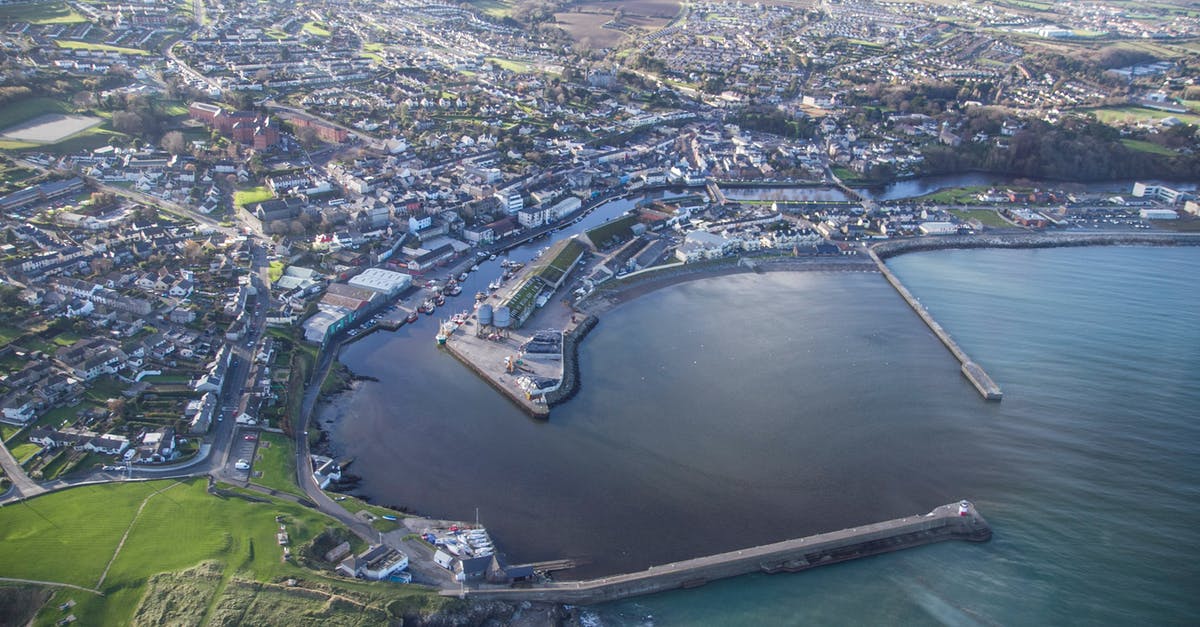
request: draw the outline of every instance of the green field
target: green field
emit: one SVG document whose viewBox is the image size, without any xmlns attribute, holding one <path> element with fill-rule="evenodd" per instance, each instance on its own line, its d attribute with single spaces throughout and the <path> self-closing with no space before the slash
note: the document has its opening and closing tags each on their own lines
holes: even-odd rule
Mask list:
<svg viewBox="0 0 1200 627">
<path fill-rule="evenodd" d="M 1178 152 L 1148 141 L 1129 139 L 1120 139 L 1122 144 L 1131 149 L 1152 154 L 1170 156 L 1174 156 Z"/>
<path fill-rule="evenodd" d="M 48 113 L 67 113 L 72 110 L 66 103 L 52 98 L 37 97 L 6 104 L 0 107 L 0 131 L 9 127 Z"/>
<path fill-rule="evenodd" d="M 296 481 L 294 445 L 291 439 L 281 434 L 263 432 L 258 435 L 260 441 L 252 468 L 252 483 L 283 492 L 304 496 Z"/>
<path fill-rule="evenodd" d="M 1174 117 L 1187 124 L 1200 124 L 1200 114 L 1175 113 L 1133 106 L 1125 106 L 1123 107 L 1110 107 L 1087 110 L 1096 115 L 1097 119 L 1107 124 L 1120 123 L 1134 123 L 1152 120 L 1159 120 L 1169 117 Z"/>
<path fill-rule="evenodd" d="M 530 64 L 523 62 L 497 57 L 486 57 L 486 61 L 493 63 L 505 70 L 520 74 L 529 72 L 531 68 Z"/>
<path fill-rule="evenodd" d="M 997 211 L 988 209 L 982 209 L 978 210 L 952 210 L 949 212 L 961 220 L 966 221 L 970 219 L 976 219 L 984 225 L 992 227 L 1008 227 L 1013 226 L 997 213 Z"/>
<path fill-rule="evenodd" d="M 119 53 L 123 54 L 140 56 L 149 54 L 145 50 L 95 43 L 67 40 L 56 40 L 55 44 L 61 48 L 68 49 L 79 49 Z"/>
<path fill-rule="evenodd" d="M 86 18 L 72 9 L 64 2 L 37 2 L 4 6 L 0 6 L 0 22 L 7 22 L 22 21 L 34 24 L 67 24 L 85 22 Z"/>
<path fill-rule="evenodd" d="M 255 187 L 236 191 L 234 195 L 234 205 L 241 207 L 257 203 L 274 198 L 273 194 L 269 188 L 264 186 Z"/>
<path fill-rule="evenodd" d="M 487 15 L 500 19 L 511 16 L 514 3 L 508 0 L 472 0 L 468 3 Z"/>
<path fill-rule="evenodd" d="M 314 21 L 309 21 L 304 24 L 302 30 L 304 32 L 315 36 L 324 37 L 329 37 L 331 33 L 325 26 Z"/>
<path fill-rule="evenodd" d="M 104 596 L 68 588 L 58 589 L 34 624 L 48 625 L 63 617 L 56 605 L 72 598 L 77 604 L 71 611 L 83 625 L 129 625 L 135 613 L 152 616 L 169 613 L 170 603 L 162 604 L 161 594 L 147 595 L 147 590 L 194 589 L 202 600 L 192 600 L 207 613 L 191 616 L 187 624 L 230 624 L 207 614 L 234 603 L 239 596 L 254 605 L 258 589 L 278 592 L 256 616 L 257 624 L 273 624 L 290 615 L 301 619 L 313 592 L 286 591 L 269 583 L 294 576 L 308 586 L 330 588 L 361 605 L 356 611 L 388 611 L 390 601 L 403 600 L 405 604 L 425 605 L 439 602 L 424 590 L 334 580 L 281 559 L 282 549 L 275 540 L 281 515 L 294 551 L 335 522 L 319 513 L 286 501 L 253 502 L 234 496 L 208 495 L 204 479 L 181 482 L 163 481 L 94 485 L 53 493 L 0 509 L 0 576 L 67 583 L 103 592 Z M 170 581 L 152 578 L 155 574 L 188 569 L 209 562 L 192 572 L 169 575 Z"/>
<path fill-rule="evenodd" d="M 268 278 L 273 283 L 277 281 L 282 277 L 285 270 L 285 264 L 281 261 L 276 260 L 269 263 L 268 272 Z"/>
</svg>

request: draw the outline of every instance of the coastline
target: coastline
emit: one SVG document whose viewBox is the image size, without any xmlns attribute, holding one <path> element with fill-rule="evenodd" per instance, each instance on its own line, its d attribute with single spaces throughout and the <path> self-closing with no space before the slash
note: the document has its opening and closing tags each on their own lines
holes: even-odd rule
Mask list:
<svg viewBox="0 0 1200 627">
<path fill-rule="evenodd" d="M 930 236 L 882 241 L 871 245 L 871 249 L 883 260 L 905 253 L 952 249 L 1007 248 L 1040 248 L 1094 246 L 1147 245 L 1158 246 L 1185 245 L 1200 246 L 1200 232 L 1187 232 L 1105 233 L 1071 232 L 1060 232 L 985 234 L 961 236 Z"/>
</svg>

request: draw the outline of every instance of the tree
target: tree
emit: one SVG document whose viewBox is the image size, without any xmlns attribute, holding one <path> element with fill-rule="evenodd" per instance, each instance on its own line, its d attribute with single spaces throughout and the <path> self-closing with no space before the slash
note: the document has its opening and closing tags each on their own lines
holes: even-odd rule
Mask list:
<svg viewBox="0 0 1200 627">
<path fill-rule="evenodd" d="M 170 131 L 164 135 L 161 141 L 161 146 L 168 152 L 173 155 L 179 155 L 184 153 L 186 149 L 186 142 L 181 132 L 177 131 Z"/>
<path fill-rule="evenodd" d="M 104 209 L 116 204 L 116 195 L 112 192 L 93 192 L 90 196 L 92 207 L 98 209 Z"/>
<path fill-rule="evenodd" d="M 142 132 L 144 124 L 140 115 L 134 112 L 122 111 L 117 111 L 113 113 L 111 121 L 114 129 L 122 133 L 133 135 Z"/>
</svg>

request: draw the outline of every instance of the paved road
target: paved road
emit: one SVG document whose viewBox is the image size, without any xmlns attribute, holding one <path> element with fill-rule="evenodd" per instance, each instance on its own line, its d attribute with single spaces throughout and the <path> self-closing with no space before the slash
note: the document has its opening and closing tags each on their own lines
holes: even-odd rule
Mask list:
<svg viewBox="0 0 1200 627">
<path fill-rule="evenodd" d="M 30 479 L 21 466 L 4 445 L 0 442 L 0 467 L 3 467 L 5 474 L 12 483 L 14 489 L 9 492 L 8 499 L 34 496 L 46 492 L 45 488 Z"/>
</svg>

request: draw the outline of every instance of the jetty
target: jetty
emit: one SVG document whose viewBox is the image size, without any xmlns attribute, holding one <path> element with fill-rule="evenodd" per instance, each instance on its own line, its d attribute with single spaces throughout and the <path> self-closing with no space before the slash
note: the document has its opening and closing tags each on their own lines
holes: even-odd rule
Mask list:
<svg viewBox="0 0 1200 627">
<path fill-rule="evenodd" d="M 983 542 L 991 538 L 992 532 L 988 524 L 968 500 L 941 506 L 926 514 L 912 516 L 831 532 L 702 557 L 669 564 L 652 566 L 643 571 L 589 580 L 528 584 L 523 587 L 481 584 L 441 590 L 441 595 L 483 600 L 535 601 L 576 604 L 592 604 L 678 589 L 694 588 L 715 580 L 755 573 L 798 572 L 818 567 L 947 540 Z"/>
<path fill-rule="evenodd" d="M 882 274 L 960 363 L 961 372 L 985 400 L 998 401 L 1002 400 L 1002 393 L 1000 388 L 980 365 L 973 361 L 957 344 L 950 335 L 932 316 L 907 289 L 887 266 L 874 249 L 868 249 L 868 253 Z"/>
</svg>

